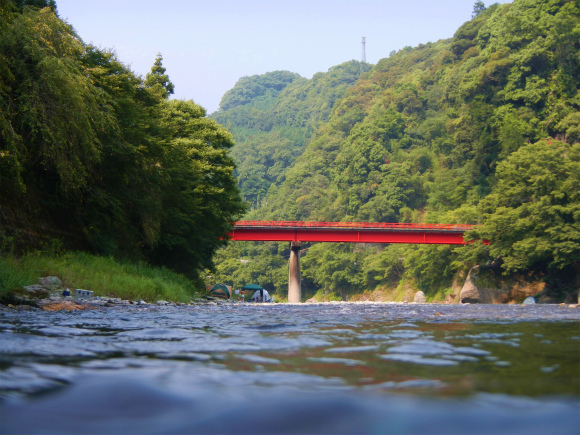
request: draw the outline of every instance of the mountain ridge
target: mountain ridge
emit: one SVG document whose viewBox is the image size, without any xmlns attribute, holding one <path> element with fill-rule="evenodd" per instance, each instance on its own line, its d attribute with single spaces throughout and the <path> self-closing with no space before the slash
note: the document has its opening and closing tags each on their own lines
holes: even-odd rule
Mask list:
<svg viewBox="0 0 580 435">
<path fill-rule="evenodd" d="M 565 185 L 575 185 L 578 153 L 580 50 L 580 16 L 577 1 L 517 0 L 510 4 L 492 5 L 461 26 L 451 39 L 406 48 L 378 62 L 335 101 L 327 122 L 316 126 L 305 149 L 286 170 L 280 182 L 272 184 L 264 198 L 246 215 L 248 219 L 285 220 L 434 222 L 483 224 L 483 230 L 469 237 L 485 236 L 493 241 L 491 247 L 401 246 L 391 245 L 377 249 L 343 245 L 312 245 L 303 259 L 304 285 L 307 295 L 319 291 L 343 294 L 409 283 L 430 297 L 443 297 L 456 277 L 478 264 L 502 257 L 504 273 L 532 273 L 549 281 L 561 276 L 568 292 L 577 290 L 578 263 L 573 260 L 579 252 L 580 234 L 577 195 L 563 191 Z M 221 268 L 218 261 L 217 275 L 220 279 L 260 281 L 284 293 L 286 281 L 282 263 L 277 271 L 269 271 L 267 257 L 275 264 L 274 257 L 288 255 L 284 245 L 247 246 L 226 248 L 232 253 L 218 253 L 218 258 L 253 257 L 268 273 L 253 270 L 250 262 Z M 517 202 L 505 197 L 498 187 L 516 175 L 508 169 L 529 161 L 529 153 L 545 153 L 546 161 L 559 158 L 566 177 L 549 177 L 550 169 L 541 165 L 529 172 L 531 179 L 550 178 L 552 193 L 522 184 L 528 195 Z M 531 222 L 528 234 L 518 231 L 529 201 L 545 203 L 537 212 L 553 219 L 554 229 Z M 490 224 L 508 209 L 512 232 Z M 552 233 L 557 226 L 571 243 L 560 242 Z M 542 242 L 534 247 L 531 239 Z M 402 268 L 396 264 L 402 258 Z"/>
</svg>

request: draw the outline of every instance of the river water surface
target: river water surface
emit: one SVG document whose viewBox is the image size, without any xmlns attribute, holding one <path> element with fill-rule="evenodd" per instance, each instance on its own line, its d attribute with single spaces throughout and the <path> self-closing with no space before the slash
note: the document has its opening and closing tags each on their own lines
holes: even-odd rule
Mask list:
<svg viewBox="0 0 580 435">
<path fill-rule="evenodd" d="M 195 306 L 126 306 L 87 311 L 59 312 L 21 312 L 10 310 L 0 311 L 0 434 L 253 434 L 302 433 L 336 434 L 580 434 L 580 309 L 547 305 L 455 305 L 344 303 L 320 304 L 236 304 Z"/>
</svg>

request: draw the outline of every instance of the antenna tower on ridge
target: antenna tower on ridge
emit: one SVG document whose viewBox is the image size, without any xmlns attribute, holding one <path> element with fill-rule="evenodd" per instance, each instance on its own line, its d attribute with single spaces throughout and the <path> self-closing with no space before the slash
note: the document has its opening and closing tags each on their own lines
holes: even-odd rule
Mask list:
<svg viewBox="0 0 580 435">
<path fill-rule="evenodd" d="M 362 39 L 362 54 L 361 61 L 362 63 L 366 63 L 366 54 L 365 49 L 366 37 L 363 36 Z"/>
</svg>

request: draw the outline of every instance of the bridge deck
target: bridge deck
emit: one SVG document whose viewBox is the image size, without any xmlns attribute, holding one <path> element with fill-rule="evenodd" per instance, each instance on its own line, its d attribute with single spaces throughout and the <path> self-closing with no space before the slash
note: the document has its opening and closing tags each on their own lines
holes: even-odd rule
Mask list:
<svg viewBox="0 0 580 435">
<path fill-rule="evenodd" d="M 465 232 L 476 227 L 472 225 L 440 224 L 343 222 L 308 222 L 286 221 L 239 221 L 234 224 L 234 229 L 229 235 L 231 240 L 260 241 L 291 241 L 314 242 L 386 243 L 450 244 L 466 244 L 462 236 Z"/>
</svg>

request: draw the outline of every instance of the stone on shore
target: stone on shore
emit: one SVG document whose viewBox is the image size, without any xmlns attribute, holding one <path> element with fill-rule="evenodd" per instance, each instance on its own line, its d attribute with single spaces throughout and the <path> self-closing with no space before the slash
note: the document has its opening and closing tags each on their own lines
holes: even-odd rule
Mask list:
<svg viewBox="0 0 580 435">
<path fill-rule="evenodd" d="M 43 277 L 38 279 L 39 284 L 46 289 L 50 290 L 51 291 L 55 291 L 63 289 L 63 285 L 61 281 L 58 277 L 52 276 L 46 276 L 48 277 Z"/>
<path fill-rule="evenodd" d="M 13 289 L 7 292 L 2 301 L 7 304 L 18 305 L 28 305 L 37 306 L 39 300 L 45 299 L 50 296 L 49 292 L 40 285 L 32 285 Z"/>
<path fill-rule="evenodd" d="M 426 300 L 425 294 L 421 291 L 419 291 L 415 293 L 413 301 L 415 303 L 424 303 L 428 302 Z"/>
<path fill-rule="evenodd" d="M 17 306 L 12 306 L 12 308 L 18 311 L 26 311 L 37 310 L 38 312 L 38 309 L 29 305 L 15 305 Z"/>
<path fill-rule="evenodd" d="M 520 277 L 518 278 L 502 276 L 498 267 L 493 265 L 476 266 L 471 269 L 459 294 L 459 303 L 466 303 L 498 304 L 513 303 L 521 303 L 529 296 L 536 296 L 545 290 L 545 283 L 540 281 L 530 281 Z M 541 302 L 545 303 L 549 301 L 542 300 Z"/>
</svg>

